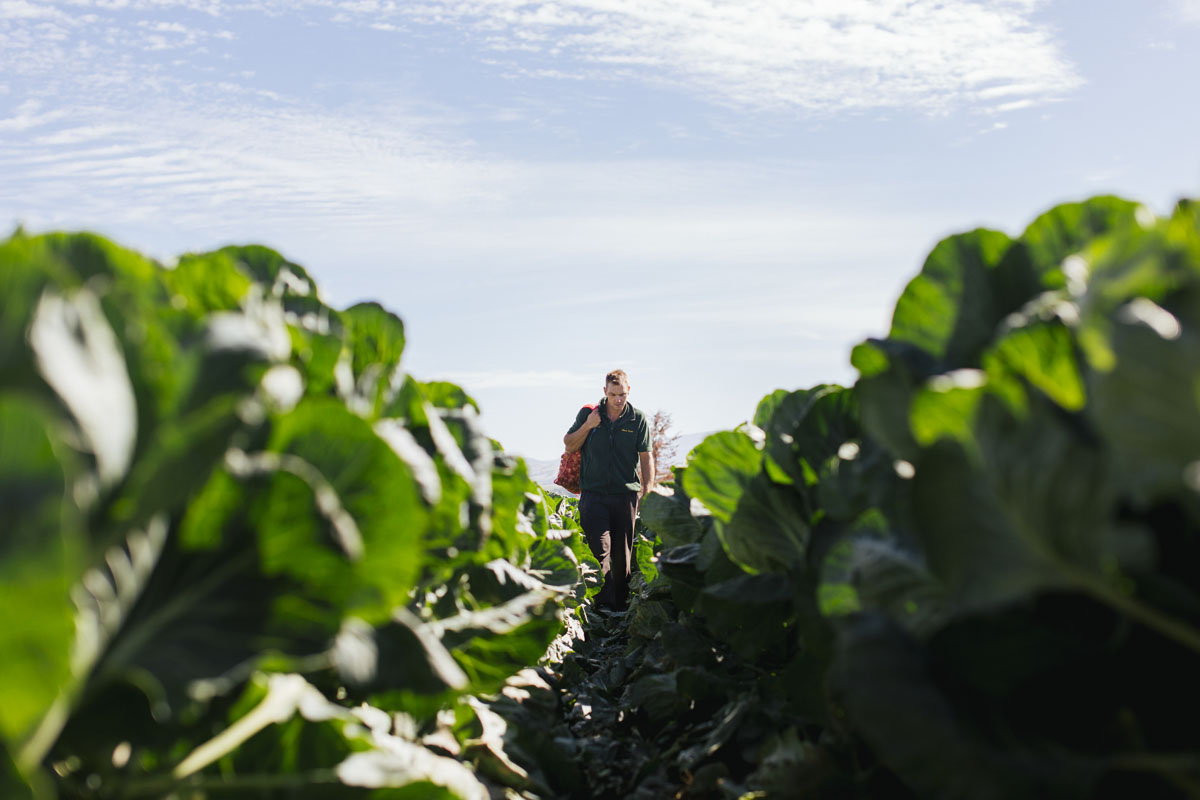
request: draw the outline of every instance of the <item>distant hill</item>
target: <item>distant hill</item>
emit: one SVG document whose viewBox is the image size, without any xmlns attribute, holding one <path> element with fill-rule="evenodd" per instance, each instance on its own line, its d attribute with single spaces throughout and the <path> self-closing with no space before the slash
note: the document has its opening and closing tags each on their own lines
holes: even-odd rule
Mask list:
<svg viewBox="0 0 1200 800">
<path fill-rule="evenodd" d="M 544 489 L 554 494 L 565 496 L 573 496 L 560 487 L 552 483 L 558 472 L 559 460 L 547 460 L 526 458 L 525 462 L 531 479 Z M 682 434 L 676 441 L 676 455 L 670 466 L 681 466 L 686 464 L 687 456 L 690 451 L 713 432 L 692 434 Z"/>
</svg>

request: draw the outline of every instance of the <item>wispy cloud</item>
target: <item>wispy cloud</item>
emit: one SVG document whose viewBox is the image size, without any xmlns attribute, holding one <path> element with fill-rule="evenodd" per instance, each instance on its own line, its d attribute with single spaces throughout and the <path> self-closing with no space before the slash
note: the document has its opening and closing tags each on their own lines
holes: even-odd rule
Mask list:
<svg viewBox="0 0 1200 800">
<path fill-rule="evenodd" d="M 17 107 L 12 115 L 4 118 L 0 118 L 0 133 L 11 132 L 25 132 L 67 117 L 68 111 L 61 109 L 43 111 L 43 104 L 36 100 L 27 100 Z"/>
<path fill-rule="evenodd" d="M 992 107 L 997 99 L 1043 101 L 1079 86 L 1082 79 L 1061 54 L 1049 29 L 1032 21 L 1039 0 L 996 0 L 950 3 L 927 0 L 751 0 L 564 0 L 532 3 L 513 0 L 427 0 L 401 12 L 426 24 L 461 24 L 474 32 L 488 48 L 500 53 L 516 48 L 544 56 L 544 64 L 513 60 L 515 71 L 643 80 L 672 84 L 722 103 L 753 108 L 794 108 L 822 112 L 907 107 L 936 111 L 956 106 Z"/>
<path fill-rule="evenodd" d="M 154 218 L 191 230 L 230 230 L 251 219 L 261 225 L 310 219 L 334 226 L 352 218 L 358 225 L 403 227 L 406 215 L 467 204 L 494 191 L 506 168 L 470 157 L 470 143 L 450 125 L 424 119 L 386 91 L 359 102 L 344 101 L 335 109 L 229 80 L 208 80 L 146 69 L 135 60 L 112 60 L 112 68 L 65 65 L 60 77 L 23 75 L 20 92 L 7 112 L 0 101 L 0 206 L 33 227 L 94 225 L 98 222 L 111 226 Z M 168 36 L 192 36 L 188 27 L 153 24 L 145 29 Z M 38 68 L 27 62 L 22 69 L 32 72 Z"/>
<path fill-rule="evenodd" d="M 206 47 L 231 40 L 243 15 L 299 16 L 311 21 L 355 25 L 403 36 L 430 26 L 469 40 L 480 52 L 480 64 L 515 77 L 628 81 L 672 87 L 715 103 L 750 109 L 789 109 L 818 114 L 906 107 L 935 112 L 961 107 L 995 109 L 1051 100 L 1078 87 L 1083 80 L 1060 51 L 1051 29 L 1035 21 L 1042 0 L 989 0 L 949 3 L 933 0 L 441 0 L 408 3 L 305 0 L 284 4 L 267 0 L 133 0 L 125 2 L 0 0 L 0 64 L 8 74 L 47 74 L 52 67 L 115 66 L 112 56 L 173 51 L 202 55 Z M 1175 0 L 1183 16 L 1200 19 L 1198 0 Z"/>
</svg>

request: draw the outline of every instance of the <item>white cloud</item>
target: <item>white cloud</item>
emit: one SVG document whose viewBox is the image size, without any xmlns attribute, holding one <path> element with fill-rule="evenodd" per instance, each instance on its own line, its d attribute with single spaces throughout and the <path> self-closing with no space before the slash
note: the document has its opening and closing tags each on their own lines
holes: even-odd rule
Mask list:
<svg viewBox="0 0 1200 800">
<path fill-rule="evenodd" d="M 0 132 L 23 132 L 49 124 L 66 117 L 69 113 L 64 109 L 57 109 L 46 111 L 42 111 L 43 104 L 36 100 L 27 100 L 17 107 L 15 114 L 6 118 L 0 118 Z"/>
<path fill-rule="evenodd" d="M 36 137 L 33 142 L 42 147 L 52 148 L 62 146 L 69 146 L 103 140 L 136 130 L 131 126 L 126 125 L 109 124 L 107 125 L 87 125 L 59 129 L 51 133 Z M 114 154 L 123 150 L 113 150 L 109 149 L 109 154 Z M 64 110 L 60 115 L 66 115 Z"/>
<path fill-rule="evenodd" d="M 537 273 L 580 261 L 581 256 L 626 264 L 649 258 L 674 263 L 733 263 L 749 260 L 778 263 L 802 241 L 808 253 L 837 251 L 838 237 L 855 236 L 860 224 L 854 213 L 836 217 L 819 207 L 797 208 L 795 199 L 763 195 L 764 182 L 779 179 L 777 166 L 628 159 L 532 164 L 484 157 L 472 142 L 439 119 L 424 121 L 403 107 L 376 100 L 330 109 L 228 84 L 186 85 L 164 81 L 158 94 L 112 85 L 105 104 L 77 102 L 50 108 L 42 101 L 28 101 L 0 122 L 0 128 L 20 135 L 0 138 L 0 209 L 54 226 L 123 225 L 157 217 L 173 228 L 261 237 L 291 235 L 309 219 L 323 226 L 353 226 L 367 241 L 400 242 L 414 251 L 457 254 L 462 263 L 508 263 Z"/>
<path fill-rule="evenodd" d="M 33 19 L 56 19 L 62 16 L 60 11 L 46 4 L 28 2 L 28 0 L 1 0 L 0 5 L 0 20 Z"/>
<path fill-rule="evenodd" d="M 900 107 L 939 110 L 958 105 L 987 107 L 996 96 L 1043 101 L 1079 86 L 1082 80 L 1059 52 L 1049 30 L 1031 21 L 1038 0 L 990 0 L 986 2 L 835 0 L 564 0 L 557 2 L 519 2 L 515 0 L 428 0 L 404 11 L 411 18 L 431 24 L 458 23 L 486 34 L 485 44 L 497 52 L 536 44 L 549 63 L 515 65 L 537 76 L 555 71 L 599 77 L 631 77 L 673 84 L 723 103 L 752 108 L 796 108 L 821 112 Z"/>
<path fill-rule="evenodd" d="M 374 119 L 344 117 L 308 107 L 279 103 L 257 96 L 251 105 L 226 92 L 205 102 L 183 102 L 151 97 L 131 115 L 128 99 L 108 106 L 81 106 L 44 111 L 38 103 L 25 103 L 10 118 L 0 120 L 0 131 L 38 132 L 37 136 L 0 142 L 0 167 L 7 176 L 0 200 L 27 213 L 67 209 L 77 221 L 94 219 L 113 224 L 155 213 L 180 221 L 191 218 L 218 228 L 250 215 L 261 221 L 318 213 L 328 221 L 360 214 L 367 219 L 396 215 L 419 200 L 432 206 L 477 192 L 472 168 L 456 162 L 455 151 L 413 129 L 412 124 L 383 115 Z"/>
<path fill-rule="evenodd" d="M 1009 112 L 1031 107 L 1036 104 L 1034 100 L 1025 99 L 1001 104 L 993 109 L 997 113 Z"/>
<path fill-rule="evenodd" d="M 948 3 L 935 0 L 425 0 L 409 4 L 304 0 L 288 4 L 267 0 L 135 0 L 125 3 L 78 0 L 64 3 L 0 0 L 0 69 L 9 74 L 57 74 L 76 57 L 63 38 L 91 51 L 88 67 L 110 72 L 112 56 L 225 43 L 243 14 L 297 15 L 316 23 L 315 11 L 334 21 L 404 35 L 420 25 L 439 27 L 482 48 L 480 64 L 495 63 L 500 74 L 543 79 L 581 78 L 640 82 L 673 87 L 721 105 L 754 109 L 792 109 L 816 114 L 906 107 L 938 112 L 958 107 L 992 109 L 1018 102 L 1037 103 L 1062 96 L 1082 84 L 1080 76 L 1059 50 L 1050 29 L 1033 21 L 1040 0 L 984 0 Z M 1200 0 L 1174 0 L 1184 17 L 1200 19 Z M 61 48 L 48 54 L 42 50 L 54 38 Z"/>
</svg>

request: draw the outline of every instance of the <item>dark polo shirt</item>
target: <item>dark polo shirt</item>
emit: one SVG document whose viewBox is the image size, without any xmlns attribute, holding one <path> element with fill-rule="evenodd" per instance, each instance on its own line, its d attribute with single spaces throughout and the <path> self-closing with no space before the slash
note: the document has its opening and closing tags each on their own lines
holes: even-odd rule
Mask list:
<svg viewBox="0 0 1200 800">
<path fill-rule="evenodd" d="M 648 452 L 651 447 L 650 429 L 645 415 L 628 403 L 618 420 L 609 421 L 604 403 L 600 403 L 600 425 L 589 433 L 582 447 L 580 478 L 580 490 L 611 494 L 640 490 L 641 484 L 636 473 L 639 452 Z M 582 407 L 568 433 L 578 430 L 584 424 L 591 410 Z"/>
</svg>

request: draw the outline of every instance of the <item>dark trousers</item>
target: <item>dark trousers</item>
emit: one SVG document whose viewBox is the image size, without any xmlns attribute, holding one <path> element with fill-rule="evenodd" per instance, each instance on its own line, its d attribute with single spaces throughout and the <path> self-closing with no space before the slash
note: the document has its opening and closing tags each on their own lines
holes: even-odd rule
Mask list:
<svg viewBox="0 0 1200 800">
<path fill-rule="evenodd" d="M 596 605 L 622 610 L 627 609 L 634 529 L 638 505 L 638 493 L 630 491 L 613 495 L 583 490 L 579 503 L 580 521 L 590 550 L 600 563 L 603 581 L 602 589 L 595 598 Z"/>
</svg>

